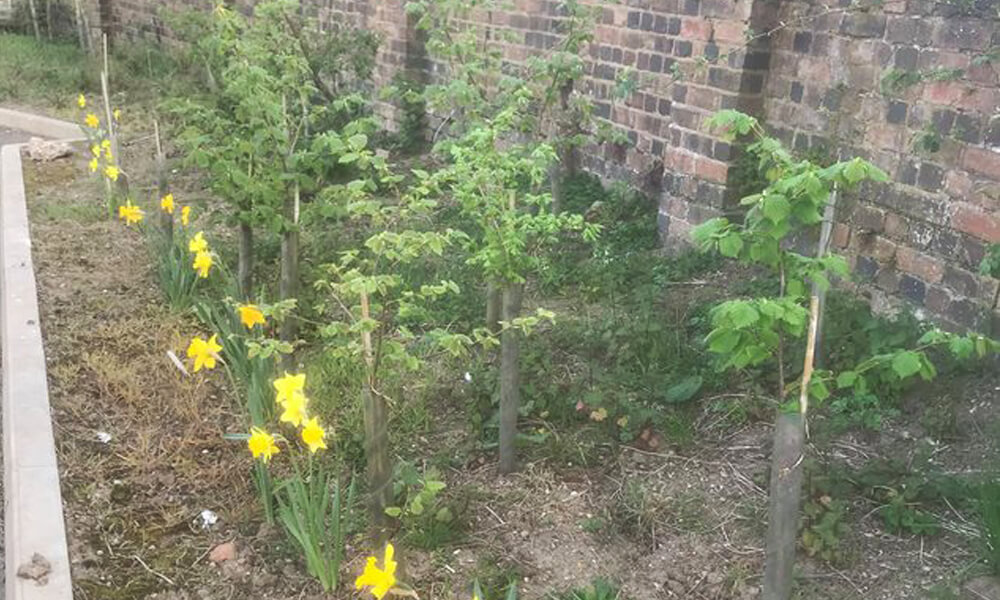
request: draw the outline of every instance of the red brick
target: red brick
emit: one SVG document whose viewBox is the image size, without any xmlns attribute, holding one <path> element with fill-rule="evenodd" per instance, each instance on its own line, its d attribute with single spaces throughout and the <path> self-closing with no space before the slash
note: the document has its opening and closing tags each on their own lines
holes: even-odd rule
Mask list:
<svg viewBox="0 0 1000 600">
<path fill-rule="evenodd" d="M 865 138 L 873 145 L 878 148 L 900 148 L 903 137 L 903 129 L 897 126 L 886 123 L 874 123 L 868 127 Z"/>
<path fill-rule="evenodd" d="M 728 172 L 728 165 L 722 162 L 713 160 L 703 157 L 696 157 L 694 163 L 696 175 L 713 182 L 722 183 L 726 183 Z"/>
<path fill-rule="evenodd" d="M 911 248 L 901 246 L 897 249 L 896 256 L 896 263 L 898 268 L 903 271 L 915 275 L 924 281 L 930 283 L 936 283 L 940 282 L 944 274 L 944 264 L 939 260 L 919 252 Z"/>
<path fill-rule="evenodd" d="M 968 175 L 963 171 L 949 170 L 945 177 L 945 190 L 949 195 L 963 199 L 969 197 L 972 192 L 972 182 Z"/>
<path fill-rule="evenodd" d="M 973 93 L 973 89 L 966 84 L 956 81 L 941 81 L 927 84 L 924 89 L 923 96 L 928 101 L 936 104 L 954 106 L 963 100 L 967 96 Z"/>
<path fill-rule="evenodd" d="M 721 20 L 714 23 L 715 41 L 723 43 L 732 43 L 736 44 L 744 42 L 746 38 L 747 24 L 739 21 Z"/>
<path fill-rule="evenodd" d="M 899 239 L 905 239 L 909 233 L 909 226 L 906 220 L 902 217 L 894 213 L 888 213 L 886 216 L 884 228 L 886 234 L 892 238 Z"/>
<path fill-rule="evenodd" d="M 848 247 L 851 236 L 851 231 L 849 227 L 842 223 L 836 223 L 833 228 L 831 240 L 833 247 L 840 249 Z"/>
<path fill-rule="evenodd" d="M 992 178 L 996 180 L 1000 181 L 1000 152 L 996 152 L 982 148 L 970 147 L 965 149 L 962 163 L 965 168 L 969 170 Z"/>
<path fill-rule="evenodd" d="M 983 212 L 968 204 L 959 203 L 951 220 L 952 226 L 958 230 L 991 243 L 1000 243 L 1000 216 Z"/>
<path fill-rule="evenodd" d="M 683 39 L 692 40 L 708 40 L 712 38 L 713 27 L 711 22 L 703 18 L 682 19 L 680 35 Z"/>
</svg>

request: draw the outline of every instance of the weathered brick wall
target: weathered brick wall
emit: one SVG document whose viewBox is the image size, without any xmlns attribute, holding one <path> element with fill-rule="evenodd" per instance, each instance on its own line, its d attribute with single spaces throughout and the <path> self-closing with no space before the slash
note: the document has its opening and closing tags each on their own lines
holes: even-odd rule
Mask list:
<svg viewBox="0 0 1000 600">
<path fill-rule="evenodd" d="M 581 89 L 595 100 L 597 113 L 625 133 L 630 144 L 587 149 L 584 166 L 608 178 L 629 179 L 660 198 L 660 227 L 667 245 L 685 244 L 694 225 L 735 208 L 734 149 L 705 128 L 705 119 L 718 109 L 736 108 L 762 117 L 772 131 L 795 149 L 819 157 L 864 155 L 888 172 L 894 181 L 841 198 L 834 242 L 850 256 L 861 288 L 880 309 L 906 302 L 952 326 L 1000 330 L 996 280 L 975 273 L 987 244 L 1000 242 L 1000 62 L 981 58 L 1000 45 L 999 0 L 887 0 L 869 9 L 842 1 L 829 7 L 814 0 L 627 0 L 605 4 L 586 57 L 586 76 Z M 346 22 L 382 33 L 375 83 L 386 84 L 402 69 L 428 77 L 447 77 L 445 69 L 426 60 L 416 32 L 403 11 L 404 0 L 302 0 L 304 8 L 328 23 Z M 558 39 L 562 11 L 559 0 L 514 0 L 509 10 L 477 15 L 478 25 L 503 32 L 505 57 L 515 64 L 551 48 Z M 163 34 L 155 11 L 165 4 L 151 0 L 100 0 L 113 4 L 114 26 L 122 36 Z M 634 68 L 641 81 L 640 90 L 624 102 L 613 103 L 611 91 L 616 78 L 625 68 Z M 377 111 L 391 124 L 398 116 L 392 104 L 378 102 Z M 900 80 L 890 95 L 882 90 L 882 81 Z M 207 8 L 210 2 L 190 0 Z"/>
<path fill-rule="evenodd" d="M 893 306 L 903 301 L 945 320 L 949 325 L 996 331 L 998 280 L 976 274 L 987 243 L 1000 243 L 1000 90 L 997 86 L 999 65 L 983 56 L 1000 43 L 996 2 L 962 3 L 893 0 L 870 12 L 842 9 L 828 10 L 813 2 L 785 2 L 778 19 L 789 25 L 775 34 L 763 116 L 776 135 L 800 151 L 846 156 L 859 155 L 871 160 L 891 175 L 892 184 L 868 186 L 846 199 L 839 210 L 834 242 L 851 257 L 862 290 L 871 296 L 876 306 Z"/>
</svg>

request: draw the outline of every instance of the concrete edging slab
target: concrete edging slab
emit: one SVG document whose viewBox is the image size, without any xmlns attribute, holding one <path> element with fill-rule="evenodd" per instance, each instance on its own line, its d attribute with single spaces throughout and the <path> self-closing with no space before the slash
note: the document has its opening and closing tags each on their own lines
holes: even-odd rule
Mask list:
<svg viewBox="0 0 1000 600">
<path fill-rule="evenodd" d="M 85 139 L 80 126 L 64 121 L 7 108 L 0 107 L 0 124 L 23 131 L 32 135 L 62 141 L 79 141 Z"/>
<path fill-rule="evenodd" d="M 10 144 L 0 148 L 0 327 L 2 378 L 5 554 L 5 600 L 72 600 L 72 585 L 59 475 L 49 401 L 45 357 L 40 322 L 21 158 L 21 144 Z M 72 124 L 42 117 L 8 119 L 7 109 L 0 109 L 0 122 L 41 136 L 81 139 L 79 128 Z M 20 566 L 31 563 L 35 553 L 44 558 L 50 568 L 44 584 L 16 575 Z"/>
</svg>

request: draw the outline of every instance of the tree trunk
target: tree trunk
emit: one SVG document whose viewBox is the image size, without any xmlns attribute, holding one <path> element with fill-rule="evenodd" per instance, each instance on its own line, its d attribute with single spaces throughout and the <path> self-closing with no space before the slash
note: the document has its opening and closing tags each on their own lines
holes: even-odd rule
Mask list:
<svg viewBox="0 0 1000 600">
<path fill-rule="evenodd" d="M 499 433 L 500 469 L 501 473 L 509 473 L 515 470 L 516 462 L 516 443 L 517 423 L 520 393 L 519 387 L 520 381 L 519 361 L 520 349 L 520 332 L 509 327 L 502 333 L 501 342 L 500 405 L 500 428 Z M 503 320 L 510 322 L 520 315 L 523 293 L 523 283 L 506 283 L 503 288 Z"/>
<path fill-rule="evenodd" d="M 823 221 L 821 226 L 820 237 L 817 250 L 817 257 L 822 258 L 827 253 L 832 235 L 832 230 L 836 215 L 836 209 L 838 197 L 838 190 L 835 185 L 829 200 L 824 209 Z M 822 342 L 826 300 L 826 292 L 813 285 L 813 294 L 819 298 L 819 319 L 817 325 L 816 339 L 815 362 L 817 366 L 822 366 L 824 362 L 824 355 Z"/>
<path fill-rule="evenodd" d="M 46 0 L 46 25 L 47 37 L 50 42 L 53 38 L 53 28 L 52 5 L 52 0 Z"/>
<path fill-rule="evenodd" d="M 86 39 L 86 28 L 84 23 L 83 12 L 80 4 L 80 0 L 74 0 L 75 22 L 80 47 L 82 52 L 87 52 L 88 49 Z"/>
<path fill-rule="evenodd" d="M 37 41 L 41 39 L 40 27 L 39 27 L 37 11 L 35 0 L 28 0 L 29 9 L 32 22 L 34 36 Z"/>
<path fill-rule="evenodd" d="M 788 600 L 792 588 L 798 530 L 801 487 L 803 478 L 802 453 L 804 442 L 804 422 L 801 412 L 786 413 L 779 410 L 776 421 L 771 464 L 769 512 L 766 548 L 766 564 L 763 585 L 763 600 Z"/>
<path fill-rule="evenodd" d="M 496 334 L 499 330 L 499 324 L 501 316 L 501 287 L 494 281 L 487 282 L 486 299 L 486 321 L 485 326 L 491 332 Z"/>
<path fill-rule="evenodd" d="M 299 271 L 299 233 L 298 229 L 300 202 L 300 187 L 296 185 L 293 195 L 285 199 L 284 206 L 285 229 L 282 240 L 281 249 L 281 271 L 279 288 L 280 300 L 286 300 L 294 298 L 298 295 Z M 297 324 L 293 317 L 288 317 L 281 323 L 280 337 L 282 341 L 291 342 L 295 339 Z"/>
<path fill-rule="evenodd" d="M 391 465 L 389 456 L 388 417 L 385 398 L 375 391 L 375 373 L 374 354 L 371 333 L 366 331 L 361 335 L 366 377 L 362 387 L 363 414 L 365 437 L 365 447 L 370 498 L 369 504 L 373 521 L 378 531 L 377 538 L 379 545 L 385 541 L 387 516 L 384 509 L 392 503 Z M 364 319 L 370 318 L 370 308 L 368 296 L 363 292 L 361 298 L 361 314 Z"/>
<path fill-rule="evenodd" d="M 766 561 L 763 585 L 763 600 L 786 600 L 790 598 L 793 581 L 802 486 L 805 439 L 807 435 L 808 392 L 813 372 L 817 329 L 819 318 L 819 297 L 813 294 L 810 303 L 810 318 L 798 410 L 791 413 L 783 412 L 780 408 L 776 423 L 771 468 L 768 535 L 766 545 Z"/>
<path fill-rule="evenodd" d="M 555 214 L 562 212 L 565 199 L 565 181 L 578 173 L 579 167 L 579 160 L 577 147 L 568 140 L 575 134 L 578 125 L 570 109 L 570 100 L 575 84 L 574 79 L 568 79 L 560 89 L 560 115 L 558 127 L 559 131 L 558 135 L 563 141 L 559 148 L 557 162 L 550 171 L 552 203 L 551 210 Z"/>
<path fill-rule="evenodd" d="M 238 268 L 237 272 L 239 292 L 243 300 L 247 301 L 251 298 L 252 290 L 253 244 L 253 231 L 252 226 L 248 223 L 240 222 L 240 232 L 238 258 Z"/>
</svg>

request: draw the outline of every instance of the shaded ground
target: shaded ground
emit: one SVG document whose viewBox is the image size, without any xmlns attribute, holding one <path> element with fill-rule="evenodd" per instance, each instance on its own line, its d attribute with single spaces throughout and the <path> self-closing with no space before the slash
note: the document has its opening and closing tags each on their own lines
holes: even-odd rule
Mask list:
<svg viewBox="0 0 1000 600">
<path fill-rule="evenodd" d="M 0 125 L 0 146 L 10 144 L 28 142 L 30 135 L 22 131 L 9 128 Z"/>
</svg>

